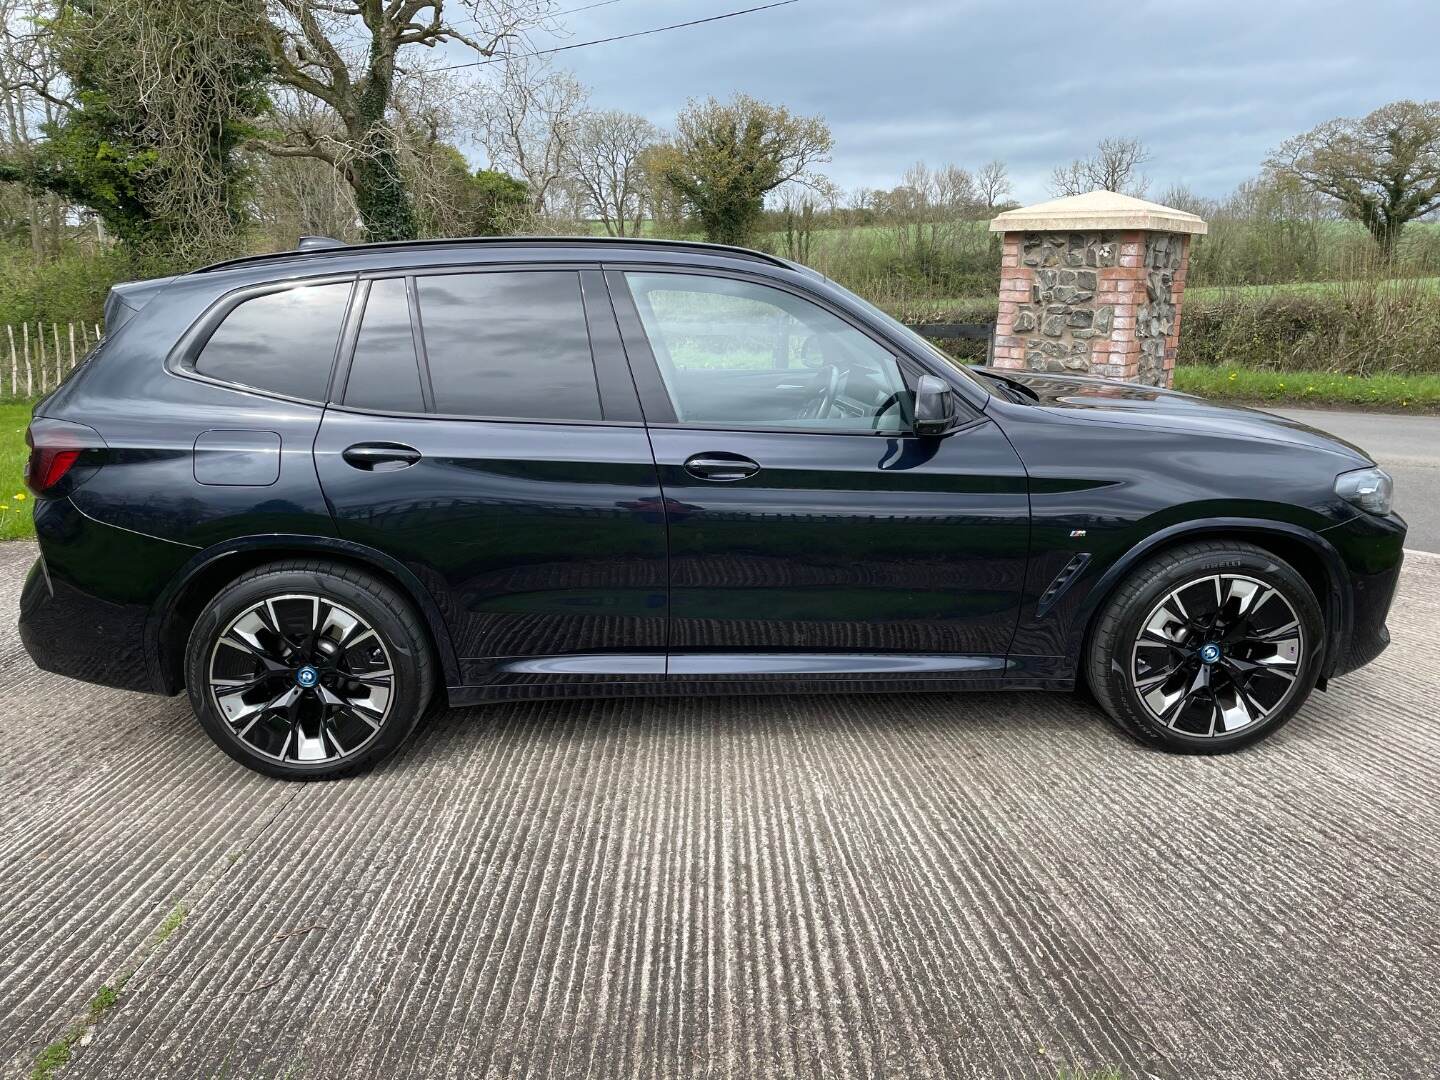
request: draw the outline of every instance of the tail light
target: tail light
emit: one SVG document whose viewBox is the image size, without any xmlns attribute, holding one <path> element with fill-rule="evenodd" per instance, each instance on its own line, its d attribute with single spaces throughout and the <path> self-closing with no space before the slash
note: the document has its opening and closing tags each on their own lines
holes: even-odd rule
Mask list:
<svg viewBox="0 0 1440 1080">
<path fill-rule="evenodd" d="M 99 468 L 105 444 L 99 433 L 82 424 L 46 418 L 34 418 L 26 432 L 26 441 L 30 449 L 25 478 L 26 486 L 39 498 L 57 498 L 66 495 L 90 477 Z"/>
</svg>

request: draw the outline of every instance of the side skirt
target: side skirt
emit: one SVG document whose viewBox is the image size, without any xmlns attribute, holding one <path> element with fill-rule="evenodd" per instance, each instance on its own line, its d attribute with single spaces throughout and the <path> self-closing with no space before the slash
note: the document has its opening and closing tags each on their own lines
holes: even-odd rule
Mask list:
<svg viewBox="0 0 1440 1080">
<path fill-rule="evenodd" d="M 612 683 L 505 686 L 467 686 L 447 688 L 448 703 L 453 708 L 511 701 L 617 699 L 828 694 L 884 694 L 1026 691 L 1074 691 L 1074 679 L 1037 680 L 946 680 L 934 679 L 907 682 L 834 680 L 828 682 L 806 681 L 754 680 L 746 682 L 693 682 L 684 680 L 637 683 Z"/>
<path fill-rule="evenodd" d="M 593 654 L 547 657 L 497 658 L 461 662 L 467 684 L 446 688 L 450 705 L 461 706 L 503 701 L 649 697 L 840 693 L 888 693 L 982 691 L 1026 689 L 1067 690 L 1074 688 L 1074 670 L 1059 658 L 1028 657 L 1016 662 L 993 656 L 797 653 L 696 653 L 666 657 L 653 654 Z"/>
</svg>

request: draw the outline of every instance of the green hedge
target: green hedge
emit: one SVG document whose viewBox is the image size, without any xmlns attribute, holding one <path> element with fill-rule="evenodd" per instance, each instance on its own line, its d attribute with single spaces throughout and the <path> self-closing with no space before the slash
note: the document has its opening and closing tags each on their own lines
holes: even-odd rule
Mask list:
<svg viewBox="0 0 1440 1080">
<path fill-rule="evenodd" d="M 94 323 L 102 320 L 105 295 L 112 284 L 137 276 L 126 258 L 118 252 L 96 253 L 71 252 L 54 261 L 37 265 L 28 253 L 0 255 L 0 326 L 39 321 L 64 325 L 70 321 Z"/>
<path fill-rule="evenodd" d="M 1186 298 L 1182 314 L 1179 363 L 1190 365 L 1236 365 L 1274 371 L 1325 371 L 1360 376 L 1379 373 L 1440 374 L 1440 293 L 1429 282 L 1410 280 L 1367 280 L 1341 283 L 1316 291 L 1254 289 L 1210 291 Z"/>
</svg>

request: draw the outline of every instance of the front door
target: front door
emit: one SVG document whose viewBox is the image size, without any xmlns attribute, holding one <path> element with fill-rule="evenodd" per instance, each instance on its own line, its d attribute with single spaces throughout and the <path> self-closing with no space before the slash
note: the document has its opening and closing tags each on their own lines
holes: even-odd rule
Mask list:
<svg viewBox="0 0 1440 1080">
<path fill-rule="evenodd" d="M 886 346 L 837 312 L 795 292 L 739 276 L 656 271 L 608 273 L 645 408 L 670 524 L 670 676 L 756 673 L 998 678 L 1015 627 L 1028 549 L 1028 502 L 1023 466 L 996 424 L 976 412 L 943 437 L 917 437 L 910 432 L 907 379 L 913 377 Z"/>
<path fill-rule="evenodd" d="M 663 677 L 667 610 L 665 527 L 657 474 L 600 271 L 537 268 L 382 277 L 361 284 L 368 293 L 361 322 L 351 321 L 349 363 L 343 363 L 315 447 L 316 467 L 342 536 L 398 558 L 427 586 L 446 619 L 465 683 L 534 681 L 535 676 L 640 680 Z"/>
</svg>

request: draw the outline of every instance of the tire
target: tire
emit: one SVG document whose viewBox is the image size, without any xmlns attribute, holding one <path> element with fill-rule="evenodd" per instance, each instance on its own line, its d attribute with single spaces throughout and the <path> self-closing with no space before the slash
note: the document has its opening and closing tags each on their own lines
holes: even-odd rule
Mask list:
<svg viewBox="0 0 1440 1080">
<path fill-rule="evenodd" d="M 204 608 L 192 629 L 186 651 L 186 680 L 192 707 L 205 730 L 224 751 L 241 764 L 267 775 L 292 779 L 330 778 L 357 773 L 375 765 L 403 742 L 415 728 L 435 692 L 435 662 L 419 617 L 409 603 L 389 585 L 358 569 L 322 560 L 298 560 L 269 564 L 247 572 L 221 590 Z"/>
<path fill-rule="evenodd" d="M 1085 658 L 1087 682 L 1099 705 L 1118 727 L 1146 745 L 1181 753 L 1211 754 L 1233 751 L 1262 739 L 1287 722 L 1308 698 L 1320 673 L 1326 643 L 1322 610 L 1310 586 L 1294 568 L 1266 550 L 1241 541 L 1202 541 L 1166 550 L 1134 571 L 1107 601 L 1094 625 Z"/>
</svg>

